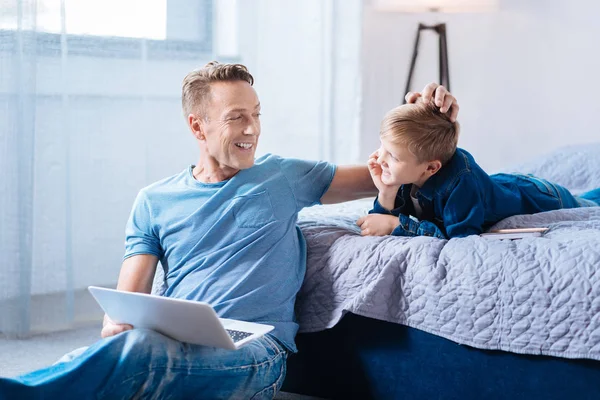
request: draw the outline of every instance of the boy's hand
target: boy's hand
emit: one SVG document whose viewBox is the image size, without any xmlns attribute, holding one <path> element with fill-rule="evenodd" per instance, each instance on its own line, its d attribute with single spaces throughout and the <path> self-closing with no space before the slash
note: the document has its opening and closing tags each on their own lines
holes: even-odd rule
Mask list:
<svg viewBox="0 0 600 400">
<path fill-rule="evenodd" d="M 445 113 L 450 111 L 450 120 L 455 123 L 459 110 L 459 106 L 455 97 L 444 87 L 435 83 L 430 83 L 423 89 L 422 93 L 410 92 L 406 94 L 405 99 L 407 103 L 415 103 L 421 96 L 427 104 L 433 97 L 435 100 L 435 105 L 440 108 L 440 112 Z"/>
<path fill-rule="evenodd" d="M 378 150 L 371 154 L 368 163 L 368 168 L 372 179 L 379 192 L 378 200 L 382 207 L 391 210 L 394 208 L 396 196 L 400 186 L 392 185 L 387 185 L 381 180 L 382 170 L 381 165 L 377 162 L 378 154 Z"/>
<path fill-rule="evenodd" d="M 387 196 L 391 196 L 395 197 L 400 187 L 400 186 L 391 185 L 387 185 L 381 180 L 382 170 L 381 165 L 377 161 L 379 154 L 379 150 L 377 150 L 369 156 L 368 164 L 368 168 L 372 179 L 375 185 L 379 191 L 381 195 Z"/>
<path fill-rule="evenodd" d="M 361 236 L 381 236 L 390 235 L 395 228 L 399 225 L 399 220 L 397 216 L 382 214 L 370 214 L 360 218 L 357 222 L 357 224 L 361 229 Z"/>
</svg>

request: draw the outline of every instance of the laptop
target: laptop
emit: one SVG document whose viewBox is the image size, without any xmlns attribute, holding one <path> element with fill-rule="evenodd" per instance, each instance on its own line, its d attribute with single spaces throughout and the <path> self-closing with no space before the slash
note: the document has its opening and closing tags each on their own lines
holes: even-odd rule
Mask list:
<svg viewBox="0 0 600 400">
<path fill-rule="evenodd" d="M 133 292 L 128 292 L 93 286 L 89 286 L 88 289 L 100 306 L 111 319 L 118 323 L 126 323 L 131 325 L 135 328 L 145 328 L 154 330 L 181 342 L 235 350 L 251 341 L 260 337 L 273 330 L 273 326 L 218 317 L 212 306 L 204 302 L 179 299 Z"/>
</svg>

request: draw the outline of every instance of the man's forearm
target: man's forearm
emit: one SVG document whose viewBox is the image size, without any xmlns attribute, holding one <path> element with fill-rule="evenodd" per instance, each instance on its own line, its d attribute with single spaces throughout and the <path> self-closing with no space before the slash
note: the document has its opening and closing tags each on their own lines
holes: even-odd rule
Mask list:
<svg viewBox="0 0 600 400">
<path fill-rule="evenodd" d="M 372 180 L 367 166 L 357 165 L 351 166 L 338 166 L 332 182 L 328 190 L 321 199 L 322 204 L 330 204 L 353 200 L 368 197 L 375 197 L 378 192 Z"/>
</svg>

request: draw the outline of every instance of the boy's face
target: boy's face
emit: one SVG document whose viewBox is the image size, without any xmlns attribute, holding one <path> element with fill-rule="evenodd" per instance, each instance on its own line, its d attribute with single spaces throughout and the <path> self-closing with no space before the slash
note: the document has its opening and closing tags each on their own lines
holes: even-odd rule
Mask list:
<svg viewBox="0 0 600 400">
<path fill-rule="evenodd" d="M 382 138 L 377 161 L 380 165 L 382 169 L 381 181 L 385 184 L 391 186 L 399 186 L 405 184 L 415 184 L 420 187 L 424 184 L 424 182 L 432 175 L 427 171 L 430 163 L 426 162 L 419 163 L 417 157 L 409 151 L 407 147 L 402 145 L 393 143 L 385 138 Z"/>
</svg>

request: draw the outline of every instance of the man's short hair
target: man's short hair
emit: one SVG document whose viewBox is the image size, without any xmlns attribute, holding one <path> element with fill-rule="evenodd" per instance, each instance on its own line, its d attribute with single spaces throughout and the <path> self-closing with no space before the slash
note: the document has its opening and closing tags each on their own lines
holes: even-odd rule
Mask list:
<svg viewBox="0 0 600 400">
<path fill-rule="evenodd" d="M 417 157 L 419 163 L 438 160 L 445 164 L 454 155 L 457 146 L 460 128 L 458 122 L 451 122 L 448 114 L 440 112 L 439 108 L 432 101 L 428 104 L 420 100 L 416 103 L 403 105 L 390 110 L 385 116 L 381 124 L 380 136 L 396 144 L 406 146 L 411 153 Z"/>
<path fill-rule="evenodd" d="M 193 71 L 187 74 L 183 81 L 182 88 L 182 106 L 185 119 L 190 114 L 198 111 L 202 114 L 205 114 L 205 107 L 210 98 L 211 91 L 210 84 L 214 82 L 227 81 L 244 81 L 253 86 L 254 78 L 249 72 L 246 66 L 239 64 L 222 64 L 216 61 L 211 61 L 201 68 Z"/>
</svg>

